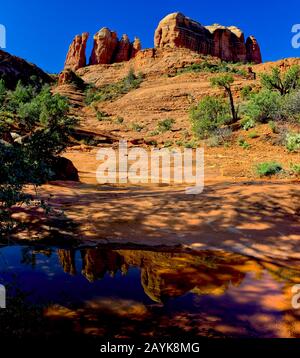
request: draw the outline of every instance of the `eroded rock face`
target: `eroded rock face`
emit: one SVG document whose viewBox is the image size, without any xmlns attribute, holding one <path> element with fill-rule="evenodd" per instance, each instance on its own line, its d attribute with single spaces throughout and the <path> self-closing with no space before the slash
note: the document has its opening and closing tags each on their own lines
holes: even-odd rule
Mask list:
<svg viewBox="0 0 300 358">
<path fill-rule="evenodd" d="M 218 24 L 206 27 L 210 32 L 212 36 L 212 50 L 211 55 L 220 58 L 225 61 L 242 62 L 246 62 L 246 48 L 244 34 L 239 28 L 235 27 L 225 27 Z"/>
<path fill-rule="evenodd" d="M 116 32 L 111 31 L 107 28 L 102 28 L 94 37 L 94 44 L 92 52 L 90 59 L 90 65 L 104 64 L 108 64 L 112 63 L 113 57 L 117 48 L 119 43 Z"/>
<path fill-rule="evenodd" d="M 130 59 L 131 53 L 132 44 L 130 42 L 129 37 L 125 34 L 124 34 L 119 42 L 114 60 L 115 63 L 127 61 Z"/>
<path fill-rule="evenodd" d="M 17 83 L 20 81 L 25 85 L 36 85 L 37 83 L 41 83 L 45 84 L 54 82 L 53 78 L 35 65 L 28 62 L 21 58 L 12 55 L 7 52 L 0 50 L 0 78 L 4 80 L 7 88 L 14 89 Z"/>
<path fill-rule="evenodd" d="M 141 42 L 139 38 L 135 37 L 134 41 L 132 45 L 131 56 L 129 57 L 133 58 L 137 56 L 136 55 L 142 50 L 142 47 Z"/>
<path fill-rule="evenodd" d="M 86 66 L 86 46 L 89 35 L 88 33 L 84 33 L 81 35 L 77 35 L 70 46 L 69 49 L 65 63 L 65 69 L 70 69 L 74 71 L 78 69 Z"/>
<path fill-rule="evenodd" d="M 107 28 L 102 28 L 94 37 L 94 45 L 92 53 L 90 60 L 90 65 L 103 64 L 109 64 L 122 62 L 127 61 L 136 56 L 136 55 L 141 49 L 141 42 L 137 37 L 132 44 L 129 38 L 125 33 L 119 41 L 117 34 Z"/>
<path fill-rule="evenodd" d="M 258 64 L 262 63 L 262 57 L 260 48 L 258 43 L 255 37 L 254 36 L 250 36 L 247 40 L 246 42 L 247 60 L 248 62 L 252 62 Z"/>
<path fill-rule="evenodd" d="M 209 31 L 203 26 L 197 22 L 190 19 L 179 13 L 175 13 L 167 16 L 161 21 L 156 31 L 154 40 L 156 48 L 170 48 L 183 47 L 206 55 L 211 54 L 212 48 L 212 37 Z"/>
<path fill-rule="evenodd" d="M 210 26 L 202 26 L 201 24 L 186 17 L 180 13 L 175 13 L 167 16 L 161 21 L 156 31 L 154 40 L 156 48 L 186 48 L 204 55 L 211 55 L 226 61 L 241 62 L 246 62 L 246 61 L 258 63 L 262 62 L 259 46 L 255 38 L 250 37 L 245 44 L 245 38 L 243 32 L 238 28 L 233 26 L 229 27 L 225 27 L 218 24 Z"/>
</svg>

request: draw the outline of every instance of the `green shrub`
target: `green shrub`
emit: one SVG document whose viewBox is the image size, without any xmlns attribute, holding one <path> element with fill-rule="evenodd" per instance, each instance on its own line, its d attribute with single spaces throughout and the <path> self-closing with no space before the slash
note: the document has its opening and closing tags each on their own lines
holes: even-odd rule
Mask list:
<svg viewBox="0 0 300 358">
<path fill-rule="evenodd" d="M 247 131 L 250 129 L 254 128 L 256 126 L 256 122 L 251 118 L 248 118 L 244 119 L 241 123 L 243 129 Z"/>
<path fill-rule="evenodd" d="M 269 176 L 275 175 L 281 172 L 283 169 L 281 165 L 275 162 L 263 162 L 265 163 L 261 163 L 256 166 L 256 172 L 260 177 Z"/>
<path fill-rule="evenodd" d="M 207 137 L 210 134 L 215 130 L 224 124 L 230 117 L 230 112 L 228 104 L 222 99 L 217 97 L 205 96 L 199 103 L 197 107 L 193 108 L 190 113 L 190 117 L 192 124 L 192 128 L 195 135 L 201 138 Z"/>
<path fill-rule="evenodd" d="M 251 145 L 248 143 L 247 142 L 244 138 L 239 138 L 238 141 L 238 145 L 244 149 L 246 150 L 251 148 Z"/>
<path fill-rule="evenodd" d="M 164 148 L 168 148 L 173 146 L 173 142 L 170 140 L 166 141 L 164 144 Z"/>
<path fill-rule="evenodd" d="M 294 175 L 299 176 L 300 176 L 300 164 L 291 164 L 291 170 Z"/>
<path fill-rule="evenodd" d="M 208 61 L 204 61 L 200 63 L 195 63 L 191 65 L 185 67 L 181 69 L 177 70 L 177 75 L 179 75 L 185 73 L 196 73 L 200 72 L 215 73 L 230 73 L 239 75 L 244 76 L 246 76 L 246 72 L 244 69 L 238 68 L 240 64 L 231 64 L 227 62 L 223 61 L 219 63 L 213 63 Z"/>
<path fill-rule="evenodd" d="M 198 146 L 198 142 L 196 140 L 192 140 L 188 142 L 186 142 L 184 143 L 184 147 L 188 149 L 196 149 Z"/>
<path fill-rule="evenodd" d="M 128 75 L 123 79 L 117 83 L 109 84 L 97 88 L 93 85 L 89 85 L 86 89 L 85 94 L 85 100 L 86 104 L 90 105 L 94 102 L 113 101 L 126 94 L 130 92 L 131 90 L 139 88 L 139 87 L 143 80 L 143 74 L 139 74 L 137 77 L 134 73 L 133 69 L 130 69 Z"/>
<path fill-rule="evenodd" d="M 250 139 L 254 139 L 259 138 L 259 134 L 255 131 L 251 132 L 248 134 L 248 136 Z"/>
<path fill-rule="evenodd" d="M 284 101 L 283 110 L 285 118 L 288 119 L 293 120 L 297 122 L 300 122 L 300 90 L 291 93 L 286 96 L 285 95 Z"/>
<path fill-rule="evenodd" d="M 253 90 L 251 86 L 250 85 L 246 85 L 248 86 L 243 87 L 241 91 L 241 96 L 243 100 L 248 100 L 250 97 L 252 93 L 252 89 Z"/>
<path fill-rule="evenodd" d="M 160 134 L 160 133 L 157 129 L 155 130 L 150 132 L 149 135 L 152 136 L 156 136 Z"/>
<path fill-rule="evenodd" d="M 273 92 L 268 90 L 264 90 L 260 92 L 251 96 L 251 99 L 244 105 L 243 110 L 243 114 L 248 118 L 253 120 L 257 122 L 265 122 L 271 120 L 278 120 L 282 118 L 282 100 L 281 96 L 277 92 Z"/>
<path fill-rule="evenodd" d="M 183 146 L 184 146 L 184 142 L 182 140 L 179 140 L 175 141 L 175 144 L 180 147 Z"/>
<path fill-rule="evenodd" d="M 231 129 L 229 128 L 217 128 L 207 140 L 206 142 L 209 147 L 216 147 L 230 143 L 232 140 L 233 133 Z"/>
<path fill-rule="evenodd" d="M 108 121 L 110 120 L 110 116 L 105 112 L 99 111 L 96 112 L 96 116 L 98 120 L 99 121 Z"/>
<path fill-rule="evenodd" d="M 170 131 L 175 123 L 175 120 L 170 118 L 168 118 L 162 121 L 159 121 L 157 128 L 157 129 L 160 133 L 164 133 L 165 132 Z"/>
<path fill-rule="evenodd" d="M 300 133 L 288 133 L 286 137 L 286 147 L 289 152 L 295 152 L 300 149 Z"/>
<path fill-rule="evenodd" d="M 137 132 L 141 132 L 144 128 L 144 125 L 143 125 L 136 123 L 132 123 L 131 125 L 131 129 Z"/>
<path fill-rule="evenodd" d="M 115 119 L 115 123 L 118 124 L 123 124 L 125 120 L 124 119 L 123 117 L 118 117 Z"/>
<path fill-rule="evenodd" d="M 276 122 L 272 121 L 268 121 L 270 122 L 268 123 L 270 128 L 272 131 L 272 133 L 277 134 L 278 132 L 278 128 Z"/>
</svg>

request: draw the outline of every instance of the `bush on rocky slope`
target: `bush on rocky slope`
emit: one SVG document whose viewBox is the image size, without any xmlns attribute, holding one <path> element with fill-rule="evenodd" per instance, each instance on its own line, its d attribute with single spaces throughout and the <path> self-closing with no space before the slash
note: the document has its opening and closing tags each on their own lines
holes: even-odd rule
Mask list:
<svg viewBox="0 0 300 358">
<path fill-rule="evenodd" d="M 227 121 L 230 117 L 230 113 L 228 105 L 222 98 L 207 96 L 201 100 L 197 106 L 191 109 L 190 115 L 192 123 L 192 128 L 195 135 L 201 138 L 206 137 Z"/>
<path fill-rule="evenodd" d="M 139 88 L 139 87 L 143 80 L 143 75 L 141 74 L 135 75 L 134 71 L 131 69 L 126 77 L 119 82 L 105 85 L 98 88 L 92 85 L 88 86 L 85 92 L 85 102 L 89 105 L 95 102 L 111 101 L 115 100 L 121 96 L 126 94 L 132 90 Z"/>
</svg>

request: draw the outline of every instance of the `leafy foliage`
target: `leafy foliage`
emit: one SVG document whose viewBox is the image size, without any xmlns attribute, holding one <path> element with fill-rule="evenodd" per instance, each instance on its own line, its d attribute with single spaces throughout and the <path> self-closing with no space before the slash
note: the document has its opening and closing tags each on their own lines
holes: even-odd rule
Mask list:
<svg viewBox="0 0 300 358">
<path fill-rule="evenodd" d="M 264 90 L 260 92 L 251 96 L 251 98 L 243 107 L 243 113 L 247 118 L 252 120 L 256 122 L 265 122 L 271 120 L 277 120 L 282 118 L 282 100 L 281 96 L 277 93 L 269 90 Z"/>
<path fill-rule="evenodd" d="M 190 117 L 192 122 L 192 127 L 194 132 L 198 137 L 203 138 L 210 134 L 222 125 L 229 119 L 230 113 L 228 105 L 223 99 L 217 97 L 205 96 L 199 103 L 197 107 L 193 108 L 190 113 Z"/>
<path fill-rule="evenodd" d="M 3 228 L 10 216 L 11 207 L 17 204 L 27 203 L 31 198 L 23 193 L 23 185 L 28 184 L 39 185 L 51 178 L 53 174 L 51 169 L 57 155 L 65 149 L 69 140 L 69 135 L 76 121 L 68 116 L 69 106 L 65 98 L 58 95 L 52 95 L 48 86 L 41 88 L 29 86 L 25 87 L 19 82 L 14 91 L 4 91 L 0 111 L 0 164 L 1 168 L 0 181 L 0 223 Z"/>
<path fill-rule="evenodd" d="M 256 171 L 257 173 L 260 177 L 269 176 L 275 175 L 281 172 L 283 169 L 281 165 L 281 164 L 274 162 L 263 162 L 265 163 L 261 163 L 256 166 Z"/>
<path fill-rule="evenodd" d="M 170 131 L 175 123 L 175 120 L 171 118 L 167 118 L 167 119 L 160 121 L 159 121 L 157 129 L 160 133 L 164 133 L 165 132 Z"/>
<path fill-rule="evenodd" d="M 300 133 L 288 133 L 286 137 L 286 147 L 289 152 L 295 152 L 299 150 L 300 148 Z"/>
<path fill-rule="evenodd" d="M 113 101 L 126 94 L 132 90 L 139 88 L 139 87 L 143 80 L 143 74 L 136 75 L 131 68 L 127 76 L 119 82 L 102 86 L 99 88 L 94 87 L 96 86 L 90 85 L 88 86 L 85 92 L 85 100 L 86 104 L 90 105 L 94 102 Z"/>
<path fill-rule="evenodd" d="M 273 68 L 271 74 L 262 74 L 261 79 L 261 83 L 263 87 L 269 90 L 274 91 L 278 91 L 282 96 L 286 95 L 290 93 L 294 90 L 300 87 L 300 66 L 296 65 L 290 68 L 283 74 L 281 73 L 280 68 L 277 67 Z"/>
<path fill-rule="evenodd" d="M 195 63 L 189 66 L 187 66 L 177 71 L 177 75 L 179 75 L 185 73 L 195 72 L 195 73 L 199 72 L 216 73 L 230 73 L 239 75 L 244 76 L 246 76 L 246 72 L 245 70 L 240 68 L 238 64 L 231 64 L 227 62 L 223 61 L 219 63 L 213 63 L 206 60 L 200 63 Z"/>
</svg>

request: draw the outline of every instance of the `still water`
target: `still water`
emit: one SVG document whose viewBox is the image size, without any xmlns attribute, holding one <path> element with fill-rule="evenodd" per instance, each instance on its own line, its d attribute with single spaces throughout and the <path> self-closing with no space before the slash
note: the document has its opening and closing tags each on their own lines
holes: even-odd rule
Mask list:
<svg viewBox="0 0 300 358">
<path fill-rule="evenodd" d="M 231 337 L 300 337 L 300 312 L 292 308 L 292 287 L 300 282 L 300 269 L 260 261 L 239 255 L 220 251 L 190 252 L 150 250 L 115 249 L 104 247 L 76 249 L 60 249 L 53 247 L 39 247 L 8 246 L 0 248 L 0 284 L 6 285 L 8 298 L 6 310 L 0 310 L 0 334 L 25 336 L 54 335 L 105 336 L 121 338 L 180 336 Z"/>
</svg>

